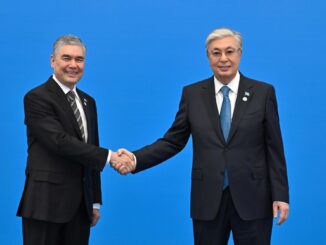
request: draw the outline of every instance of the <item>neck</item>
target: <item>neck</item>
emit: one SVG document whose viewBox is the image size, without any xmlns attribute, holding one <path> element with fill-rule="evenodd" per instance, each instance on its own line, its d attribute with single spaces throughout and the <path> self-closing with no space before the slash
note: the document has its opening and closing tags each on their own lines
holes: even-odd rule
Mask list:
<svg viewBox="0 0 326 245">
<path fill-rule="evenodd" d="M 73 85 L 69 83 L 60 82 L 71 90 L 73 90 L 75 85 Z"/>
<path fill-rule="evenodd" d="M 235 78 L 236 74 L 232 76 L 228 77 L 222 77 L 215 74 L 214 75 L 218 81 L 225 85 L 227 85 Z"/>
</svg>

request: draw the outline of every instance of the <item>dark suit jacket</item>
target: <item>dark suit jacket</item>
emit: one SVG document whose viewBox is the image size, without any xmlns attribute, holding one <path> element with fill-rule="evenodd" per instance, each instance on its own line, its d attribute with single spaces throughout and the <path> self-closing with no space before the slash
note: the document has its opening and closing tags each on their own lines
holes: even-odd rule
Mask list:
<svg viewBox="0 0 326 245">
<path fill-rule="evenodd" d="M 249 220 L 272 216 L 272 201 L 280 201 L 289 202 L 288 184 L 286 166 L 281 135 L 277 105 L 274 88 L 269 84 L 252 80 L 241 75 L 237 98 L 228 140 L 225 141 L 222 133 L 216 101 L 213 77 L 184 87 L 178 112 L 172 125 L 165 135 L 154 143 L 134 152 L 137 159 L 136 172 L 152 167 L 173 156 L 183 149 L 192 134 L 193 152 L 191 198 L 191 215 L 193 219 L 206 220 L 211 220 L 216 217 L 221 199 L 223 183 L 223 172 L 226 167 L 228 171 L 229 185 L 234 204 L 241 218 Z"/>
<path fill-rule="evenodd" d="M 26 171 L 26 180 L 23 194 L 18 209 L 17 215 L 27 218 L 60 223 L 70 221 L 84 200 L 85 201 L 88 217 L 92 217 L 92 203 L 101 203 L 101 193 L 100 172 L 106 164 L 108 150 L 99 147 L 96 105 L 94 99 L 78 89 L 77 92 L 82 102 L 87 120 L 88 142 L 84 143 L 75 117 L 65 94 L 51 76 L 47 82 L 35 88 L 26 94 L 24 99 L 25 123 L 27 127 L 28 149 L 28 155 Z"/>
</svg>

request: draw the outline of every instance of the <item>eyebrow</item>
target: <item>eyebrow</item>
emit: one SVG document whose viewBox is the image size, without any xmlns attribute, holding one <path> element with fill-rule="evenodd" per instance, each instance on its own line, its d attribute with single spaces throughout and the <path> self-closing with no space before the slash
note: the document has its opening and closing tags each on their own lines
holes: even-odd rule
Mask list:
<svg viewBox="0 0 326 245">
<path fill-rule="evenodd" d="M 235 47 L 229 46 L 224 49 L 218 48 L 219 47 L 215 47 L 211 50 L 222 50 L 233 49 L 237 49 Z"/>
<path fill-rule="evenodd" d="M 85 57 L 83 56 L 76 56 L 76 57 L 66 54 L 64 54 L 60 57 L 70 57 L 68 58 L 72 57 L 71 58 L 81 59 L 85 59 Z"/>
</svg>

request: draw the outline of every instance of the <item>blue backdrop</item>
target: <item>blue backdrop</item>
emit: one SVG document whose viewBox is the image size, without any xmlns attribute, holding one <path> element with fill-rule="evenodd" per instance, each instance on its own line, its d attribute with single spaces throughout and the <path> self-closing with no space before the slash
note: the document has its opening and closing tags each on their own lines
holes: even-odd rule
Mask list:
<svg viewBox="0 0 326 245">
<path fill-rule="evenodd" d="M 68 0 L 46 1 L 0 0 L 0 58 L 2 95 L 0 99 L 1 107 L 1 176 L 0 181 L 2 218 L 0 224 L 0 245 L 22 244 L 21 221 L 15 215 L 25 179 L 24 172 L 27 152 L 23 110 L 23 96 L 28 90 L 45 81 L 51 73 L 49 58 L 53 42 L 59 35 L 71 33 L 81 36 L 88 48 L 85 74 L 79 86 L 97 99 L 101 145 L 115 150 L 123 146 L 132 150 L 150 143 L 165 133 L 177 112 L 182 86 L 211 76 L 204 45 L 207 34 L 217 27 L 226 26 L 242 32 L 244 39 L 243 55 L 240 70 L 247 76 L 272 83 L 276 88 L 288 166 L 291 200 L 291 212 L 289 220 L 280 227 L 273 227 L 273 244 L 325 244 L 325 238 L 325 155 L 325 60 L 326 51 L 325 38 L 325 1 L 291 0 L 222 1 L 212 0 L 167 0 L 163 1 L 143 0 L 132 1 L 106 0 Z M 193 243 L 189 206 L 190 200 L 190 178 L 192 151 L 190 142 L 180 154 L 159 166 L 136 175 L 120 176 L 110 168 L 106 168 L 102 173 L 103 197 L 102 216 L 99 223 L 92 231 L 90 244 L 104 244 L 181 245 Z"/>
</svg>

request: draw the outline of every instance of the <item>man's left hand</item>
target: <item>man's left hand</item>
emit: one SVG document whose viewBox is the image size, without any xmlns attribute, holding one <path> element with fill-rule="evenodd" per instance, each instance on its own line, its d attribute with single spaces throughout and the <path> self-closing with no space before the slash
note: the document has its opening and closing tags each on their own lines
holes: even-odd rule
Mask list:
<svg viewBox="0 0 326 245">
<path fill-rule="evenodd" d="M 289 214 L 289 204 L 285 202 L 278 201 L 274 201 L 273 204 L 273 217 L 276 218 L 278 217 L 278 213 L 280 214 L 279 216 L 279 220 L 277 222 L 278 225 L 280 225 L 288 218 Z"/>
<path fill-rule="evenodd" d="M 93 227 L 94 226 L 97 224 L 100 218 L 100 213 L 99 209 L 93 208 L 93 214 L 91 226 Z"/>
</svg>

